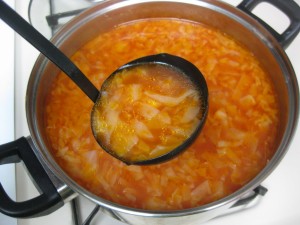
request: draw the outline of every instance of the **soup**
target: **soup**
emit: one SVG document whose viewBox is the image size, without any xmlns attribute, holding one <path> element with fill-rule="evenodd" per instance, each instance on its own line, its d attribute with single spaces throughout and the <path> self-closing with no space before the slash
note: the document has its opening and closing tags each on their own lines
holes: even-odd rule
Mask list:
<svg viewBox="0 0 300 225">
<path fill-rule="evenodd" d="M 94 103 L 80 91 L 67 76 L 62 73 L 58 75 L 48 96 L 45 116 L 47 135 L 52 147 L 51 151 L 57 162 L 72 179 L 91 192 L 103 198 L 119 204 L 135 208 L 151 210 L 174 210 L 191 208 L 215 201 L 228 195 L 239 189 L 253 178 L 265 167 L 275 150 L 274 144 L 279 122 L 279 112 L 277 98 L 271 80 L 252 53 L 230 37 L 218 30 L 194 22 L 172 19 L 151 19 L 136 21 L 118 26 L 90 41 L 75 53 L 71 58 L 99 89 L 104 80 L 121 65 L 140 57 L 164 52 L 182 57 L 196 65 L 203 74 L 207 82 L 209 93 L 209 110 L 205 126 L 193 144 L 179 156 L 165 163 L 148 166 L 129 166 L 116 159 L 101 149 L 93 136 L 90 125 L 90 114 Z"/>
<path fill-rule="evenodd" d="M 100 97 L 94 107 L 92 115 L 92 124 L 93 132 L 102 147 L 110 153 L 127 162 L 138 162 L 155 158 L 165 155 L 187 141 L 199 124 L 202 117 L 202 104 L 199 90 L 189 77 L 182 72 L 170 66 L 159 64 L 141 64 L 114 74 L 109 78 L 101 88 Z"/>
</svg>

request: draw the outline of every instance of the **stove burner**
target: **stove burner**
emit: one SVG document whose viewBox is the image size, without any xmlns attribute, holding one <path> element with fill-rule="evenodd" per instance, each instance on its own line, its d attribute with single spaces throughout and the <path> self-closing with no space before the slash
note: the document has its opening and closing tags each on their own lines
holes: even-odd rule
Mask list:
<svg viewBox="0 0 300 225">
<path fill-rule="evenodd" d="M 71 201 L 72 212 L 73 216 L 74 225 L 80 225 L 81 223 L 81 218 L 79 214 L 79 210 L 78 207 L 79 207 L 77 202 L 77 198 L 76 198 Z M 97 214 L 100 208 L 99 204 L 98 206 L 97 204 L 92 211 L 85 220 L 82 224 L 83 225 L 89 225 L 92 221 L 93 219 Z"/>
</svg>

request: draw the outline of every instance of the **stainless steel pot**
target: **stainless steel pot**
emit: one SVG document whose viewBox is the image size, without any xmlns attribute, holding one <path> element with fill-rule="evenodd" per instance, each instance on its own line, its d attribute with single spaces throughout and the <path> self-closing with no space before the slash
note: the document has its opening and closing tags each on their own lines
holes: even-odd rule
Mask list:
<svg viewBox="0 0 300 225">
<path fill-rule="evenodd" d="M 27 116 L 31 137 L 27 138 L 22 138 L 13 142 L 0 146 L 0 164 L 10 163 L 22 160 L 41 191 L 41 195 L 25 202 L 14 202 L 6 194 L 5 190 L 0 185 L 0 212 L 15 217 L 33 217 L 47 214 L 62 206 L 65 202 L 70 200 L 78 194 L 84 196 L 102 206 L 105 211 L 116 218 L 131 224 L 189 224 L 196 221 L 201 222 L 206 221 L 223 213 L 225 209 L 233 208 L 241 203 L 249 193 L 255 190 L 254 197 L 264 193 L 263 189 L 257 189 L 262 181 L 274 170 L 286 153 L 293 136 L 298 121 L 299 109 L 299 88 L 294 71 L 283 49 L 287 47 L 300 31 L 300 8 L 294 1 L 278 0 L 264 0 L 276 6 L 290 18 L 290 26 L 281 35 L 251 13 L 252 9 L 263 0 L 244 0 L 237 8 L 224 3 L 213 0 L 132 0 L 128 1 L 110 0 L 85 11 L 63 27 L 51 41 L 69 56 L 70 56 L 84 44 L 100 33 L 108 30 L 118 24 L 138 19 L 160 17 L 181 18 L 195 21 L 215 27 L 230 35 L 250 49 L 260 61 L 264 68 L 271 74 L 279 99 L 281 111 L 280 127 L 276 145 L 277 151 L 266 167 L 251 181 L 233 194 L 210 204 L 190 209 L 164 212 L 133 209 L 115 204 L 92 194 L 73 181 L 57 164 L 48 150 L 51 148 L 47 140 L 44 129 L 44 104 L 48 89 L 58 72 L 57 68 L 42 56 L 39 57 L 32 71 L 28 85 L 26 100 Z"/>
</svg>

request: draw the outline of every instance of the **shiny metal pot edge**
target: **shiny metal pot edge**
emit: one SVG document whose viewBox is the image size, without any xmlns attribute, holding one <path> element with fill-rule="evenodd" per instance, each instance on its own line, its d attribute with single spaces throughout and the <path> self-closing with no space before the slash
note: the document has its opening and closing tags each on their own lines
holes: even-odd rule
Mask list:
<svg viewBox="0 0 300 225">
<path fill-rule="evenodd" d="M 194 19 L 199 17 L 199 10 L 207 17 L 213 16 L 215 18 L 206 18 L 205 21 L 212 21 L 213 25 L 223 27 L 224 31 L 238 40 L 242 42 L 245 34 L 253 33 L 250 38 L 250 45 L 257 45 L 257 49 L 253 49 L 259 53 L 261 47 L 265 48 L 266 58 L 273 58 L 271 64 L 277 63 L 278 74 L 282 73 L 278 86 L 282 85 L 284 97 L 287 101 L 284 106 L 288 114 L 283 115 L 284 124 L 281 126 L 284 130 L 281 136 L 277 152 L 267 166 L 251 181 L 242 188 L 234 193 L 215 202 L 195 208 L 168 212 L 133 209 L 115 204 L 92 194 L 78 185 L 59 167 L 47 149 L 48 145 L 43 130 L 43 112 L 41 112 L 41 107 L 44 103 L 47 87 L 55 75 L 57 70 L 41 55 L 34 66 L 29 82 L 26 99 L 26 106 L 28 123 L 33 142 L 45 163 L 49 168 L 62 182 L 67 184 L 71 189 L 102 206 L 111 212 L 119 218 L 132 224 L 163 224 L 167 223 L 178 224 L 186 224 L 196 221 L 205 221 L 218 215 L 231 206 L 246 194 L 251 191 L 261 183 L 275 168 L 279 163 L 285 154 L 291 141 L 298 121 L 299 109 L 299 90 L 295 74 L 291 65 L 284 51 L 277 41 L 263 26 L 247 15 L 239 10 L 227 4 L 211 0 L 193 1 L 185 1 L 169 0 L 163 1 L 145 0 L 139 1 L 133 0 L 127 1 L 111 0 L 100 4 L 84 12 L 76 17 L 59 31 L 51 41 L 57 45 L 68 55 L 72 55 L 79 47 L 94 37 L 99 30 L 89 31 L 79 36 L 80 28 L 87 26 L 90 22 L 95 27 L 94 21 L 103 22 L 104 29 L 101 30 L 109 29 L 112 25 L 129 21 L 133 19 L 139 19 L 145 16 L 144 12 L 150 5 L 157 9 L 155 5 L 167 4 L 175 7 L 166 9 L 172 12 L 157 12 L 149 10 L 148 13 L 150 17 L 155 16 L 160 13 L 165 17 L 171 17 L 176 14 L 180 18 Z M 228 17 L 227 21 L 220 25 L 216 24 L 216 17 Z M 235 26 L 241 29 L 245 29 L 240 34 L 238 30 L 230 29 Z M 140 12 L 136 11 L 136 7 L 142 7 L 144 8 Z M 47 80 L 45 77 L 45 71 L 47 71 Z M 76 37 L 82 39 L 75 41 Z M 98 20 L 100 17 L 105 21 Z M 230 25 L 225 23 L 231 21 Z M 203 13 L 206 11 L 210 13 Z"/>
</svg>

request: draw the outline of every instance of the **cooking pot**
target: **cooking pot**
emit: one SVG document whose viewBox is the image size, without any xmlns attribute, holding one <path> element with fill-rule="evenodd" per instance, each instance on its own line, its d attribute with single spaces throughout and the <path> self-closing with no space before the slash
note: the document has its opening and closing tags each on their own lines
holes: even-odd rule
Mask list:
<svg viewBox="0 0 300 225">
<path fill-rule="evenodd" d="M 122 221 L 132 224 L 189 224 L 193 222 L 204 222 L 223 213 L 227 209 L 240 205 L 242 201 L 253 199 L 257 195 L 264 194 L 264 189 L 258 185 L 274 170 L 286 153 L 291 142 L 297 125 L 299 112 L 299 87 L 291 64 L 283 49 L 288 46 L 300 31 L 300 8 L 294 1 L 278 0 L 244 0 L 236 8 L 222 2 L 211 0 L 187 0 L 183 1 L 175 0 L 132 0 L 128 1 L 110 0 L 99 4 L 83 12 L 68 23 L 53 37 L 52 42 L 68 56 L 72 55 L 83 45 L 100 33 L 108 30 L 118 24 L 138 19 L 162 17 L 187 19 L 211 26 L 223 31 L 250 49 L 270 75 L 279 97 L 279 102 L 281 111 L 279 132 L 276 144 L 276 152 L 265 168 L 252 180 L 234 193 L 217 201 L 205 205 L 190 209 L 171 211 L 154 211 L 135 209 L 119 205 L 101 198 L 91 193 L 72 180 L 58 165 L 49 151 L 50 145 L 47 140 L 44 128 L 44 104 L 48 89 L 59 70 L 42 55 L 37 59 L 29 80 L 26 98 L 26 112 L 31 136 L 14 141 L 0 146 L 0 164 L 23 161 L 37 186 L 41 194 L 35 198 L 22 202 L 15 202 L 10 199 L 0 184 L 0 212 L 13 217 L 34 217 L 48 214 L 54 211 L 65 203 L 78 195 L 82 195 L 100 205 L 105 212 Z M 264 22 L 251 13 L 252 9 L 261 2 L 267 2 L 278 8 L 290 18 L 290 26 L 280 35 Z M 254 191 L 254 196 L 244 198 Z"/>
</svg>

